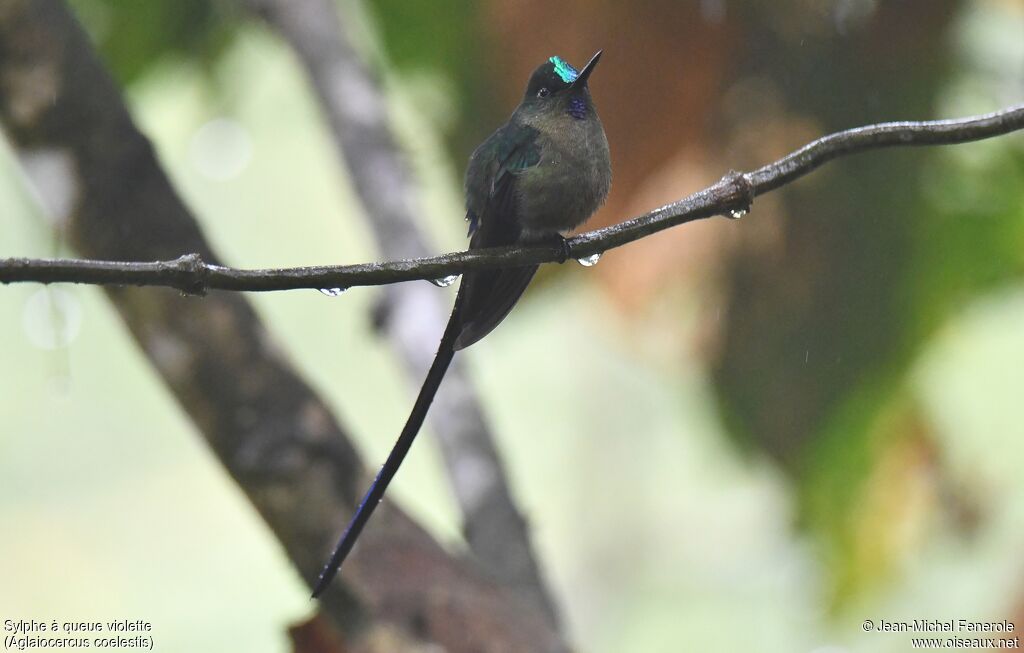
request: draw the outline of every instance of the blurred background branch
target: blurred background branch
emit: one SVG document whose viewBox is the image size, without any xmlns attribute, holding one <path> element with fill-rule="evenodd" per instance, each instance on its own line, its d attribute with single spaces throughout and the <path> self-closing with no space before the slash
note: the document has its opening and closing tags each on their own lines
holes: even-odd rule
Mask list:
<svg viewBox="0 0 1024 653">
<path fill-rule="evenodd" d="M 319 100 L 330 127 L 334 145 L 361 202 L 379 251 L 387 259 L 409 259 L 426 256 L 435 247 L 430 247 L 415 218 L 424 212 L 409 165 L 404 161 L 390 127 L 390 112 L 379 82 L 351 45 L 345 27 L 338 14 L 346 7 L 327 0 L 243 0 L 243 4 L 262 17 L 296 54 Z M 427 419 L 438 439 L 452 489 L 463 516 L 463 534 L 472 552 L 497 581 L 520 592 L 530 603 L 542 609 L 555 629 L 558 625 L 557 610 L 532 549 L 526 524 L 513 500 L 506 475 L 476 391 L 463 361 L 455 360 L 449 372 L 450 376 Z M 377 325 L 388 338 L 409 374 L 410 386 L 418 388 L 429 367 L 448 316 L 448 306 L 440 294 L 421 284 L 387 288 L 375 312 Z M 345 282 L 328 284 L 324 287 L 348 287 Z"/>
</svg>

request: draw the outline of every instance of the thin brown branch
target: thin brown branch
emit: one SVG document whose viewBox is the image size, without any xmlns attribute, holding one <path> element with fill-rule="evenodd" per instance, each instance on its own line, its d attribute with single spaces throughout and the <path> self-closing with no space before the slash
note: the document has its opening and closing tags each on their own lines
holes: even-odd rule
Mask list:
<svg viewBox="0 0 1024 653">
<path fill-rule="evenodd" d="M 211 289 L 242 291 L 269 291 L 309 288 L 381 285 L 405 281 L 438 279 L 472 270 L 560 261 L 563 253 L 556 245 L 546 246 L 512 247 L 450 253 L 433 257 L 351 265 L 246 270 L 207 265 L 194 255 L 167 262 L 125 263 L 72 260 L 20 259 L 0 260 L 0 283 L 33 281 L 45 283 L 62 282 L 114 285 L 164 286 L 196 294 Z M 958 144 L 991 138 L 1024 129 L 1024 103 L 988 114 L 948 120 L 882 123 L 847 130 L 822 137 L 778 160 L 752 172 L 728 174 L 717 183 L 680 200 L 613 226 L 580 234 L 567 240 L 571 258 L 583 258 L 601 253 L 680 224 L 719 215 L 730 216 L 749 211 L 753 198 L 788 184 L 833 159 L 860 152 L 891 147 Z"/>
</svg>

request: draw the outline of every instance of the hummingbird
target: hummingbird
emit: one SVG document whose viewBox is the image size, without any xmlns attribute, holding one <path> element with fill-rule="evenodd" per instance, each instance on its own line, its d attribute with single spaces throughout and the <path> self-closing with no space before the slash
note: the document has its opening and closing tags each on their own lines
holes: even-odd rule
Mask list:
<svg viewBox="0 0 1024 653">
<path fill-rule="evenodd" d="M 612 182 L 608 143 L 587 83 L 602 54 L 599 50 L 579 72 L 560 56 L 552 56 L 532 72 L 522 100 L 506 123 L 490 135 L 470 156 L 465 178 L 466 218 L 469 224 L 470 249 L 556 242 L 567 253 L 563 233 L 582 225 L 604 202 Z M 352 548 L 410 448 L 456 351 L 467 348 L 489 334 L 509 313 L 537 271 L 537 264 L 514 267 L 467 271 L 463 276 L 453 309 L 432 364 L 397 442 L 365 495 L 314 586 L 313 598 L 326 589 Z"/>
</svg>

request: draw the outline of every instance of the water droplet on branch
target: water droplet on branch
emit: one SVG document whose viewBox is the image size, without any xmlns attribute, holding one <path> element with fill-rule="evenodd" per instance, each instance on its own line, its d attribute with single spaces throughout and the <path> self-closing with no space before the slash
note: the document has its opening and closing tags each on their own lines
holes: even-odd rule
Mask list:
<svg viewBox="0 0 1024 653">
<path fill-rule="evenodd" d="M 329 297 L 339 297 L 349 289 L 345 287 L 334 287 L 332 288 L 322 288 L 318 291 Z"/>
<path fill-rule="evenodd" d="M 743 217 L 743 216 L 747 214 L 747 210 L 743 209 L 731 209 L 729 212 L 729 216 L 733 219 L 739 219 Z"/>
<path fill-rule="evenodd" d="M 585 257 L 577 259 L 577 262 L 581 265 L 585 267 L 592 267 L 598 263 L 603 253 L 597 253 L 590 256 Z"/>
<path fill-rule="evenodd" d="M 452 285 L 459 278 L 460 274 L 453 274 L 441 278 L 429 280 L 433 285 L 444 288 Z"/>
</svg>

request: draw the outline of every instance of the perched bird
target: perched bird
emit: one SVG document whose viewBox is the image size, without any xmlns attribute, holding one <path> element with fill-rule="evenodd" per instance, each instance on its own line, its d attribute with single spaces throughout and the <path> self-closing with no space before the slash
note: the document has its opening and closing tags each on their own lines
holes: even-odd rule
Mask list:
<svg viewBox="0 0 1024 653">
<path fill-rule="evenodd" d="M 580 72 L 556 55 L 532 72 L 524 97 L 507 122 L 482 143 L 470 157 L 465 180 L 466 205 L 471 249 L 556 241 L 564 247 L 562 233 L 583 224 L 604 201 L 612 183 L 608 144 L 587 83 L 601 55 L 598 51 Z M 465 273 L 448 323 L 432 365 L 399 438 L 319 577 L 312 596 L 322 593 L 338 571 L 411 446 L 455 352 L 479 341 L 500 323 L 516 303 L 539 266 L 527 266 L 472 271 Z"/>
</svg>

